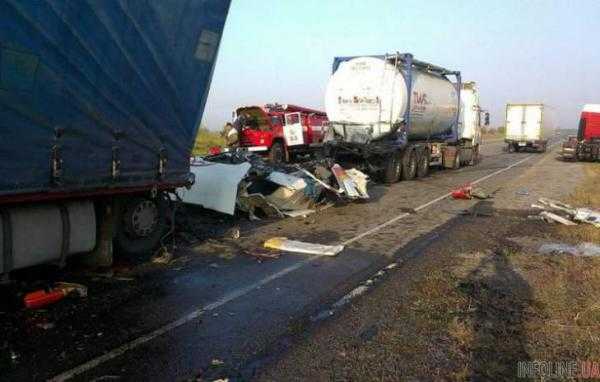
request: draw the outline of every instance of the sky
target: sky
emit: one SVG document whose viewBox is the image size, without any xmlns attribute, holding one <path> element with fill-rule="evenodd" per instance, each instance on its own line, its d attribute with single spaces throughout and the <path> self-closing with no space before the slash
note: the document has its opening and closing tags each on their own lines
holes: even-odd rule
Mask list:
<svg viewBox="0 0 600 382">
<path fill-rule="evenodd" d="M 238 106 L 280 102 L 324 109 L 324 95 L 334 57 L 392 53 L 396 52 L 411 53 L 418 59 L 461 72 L 463 80 L 478 82 L 481 107 L 490 111 L 492 127 L 503 126 L 506 102 L 544 102 L 554 109 L 558 125 L 562 128 L 576 128 L 581 107 L 586 103 L 600 103 L 600 0 L 480 0 L 427 0 L 233 0 L 223 35 L 203 120 L 203 124 L 214 130 L 220 129 Z"/>
</svg>

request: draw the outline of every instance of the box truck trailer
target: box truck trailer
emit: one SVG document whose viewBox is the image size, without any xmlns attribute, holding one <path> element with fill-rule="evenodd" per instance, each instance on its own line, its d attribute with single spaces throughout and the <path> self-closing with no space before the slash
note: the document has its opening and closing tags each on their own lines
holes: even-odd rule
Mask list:
<svg viewBox="0 0 600 382">
<path fill-rule="evenodd" d="M 527 148 L 534 149 L 540 152 L 546 152 L 549 139 L 555 135 L 556 127 L 552 109 L 542 103 L 509 103 L 506 107 L 505 140 L 509 152 L 517 152 Z"/>
<path fill-rule="evenodd" d="M 112 244 L 127 253 L 145 253 L 157 246 L 165 232 L 168 219 L 168 200 L 165 193 L 191 182 L 189 157 L 204 107 L 230 0 L 176 1 L 152 0 L 123 2 L 118 0 L 88 1 L 37 1 L 3 0 L 0 4 L 0 167 L 0 278 L 6 279 L 9 271 L 47 262 L 63 264 L 68 256 L 81 253 L 112 259 Z"/>
<path fill-rule="evenodd" d="M 463 86 L 460 73 L 415 59 L 411 54 L 391 54 L 393 55 L 340 57 L 334 59 L 333 72 L 327 86 L 325 100 L 326 111 L 330 121 L 326 141 L 327 154 L 338 158 L 359 159 L 365 170 L 373 174 L 380 175 L 384 182 L 389 183 L 426 176 L 431 164 L 439 164 L 448 168 L 458 168 L 464 163 L 476 163 L 481 137 L 479 100 L 475 84 Z M 459 112 L 466 107 L 461 100 L 463 94 L 470 110 Z"/>
<path fill-rule="evenodd" d="M 600 160 L 600 104 L 587 104 L 582 108 L 577 136 L 571 136 L 562 146 L 562 155 L 563 159 L 596 161 Z"/>
</svg>

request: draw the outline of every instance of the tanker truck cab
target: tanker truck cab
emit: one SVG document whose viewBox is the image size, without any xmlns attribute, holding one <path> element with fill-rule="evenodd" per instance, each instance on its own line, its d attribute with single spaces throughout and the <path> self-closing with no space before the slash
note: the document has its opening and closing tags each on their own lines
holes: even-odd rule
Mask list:
<svg viewBox="0 0 600 382">
<path fill-rule="evenodd" d="M 274 162 L 289 162 L 295 155 L 304 154 L 310 154 L 321 147 L 327 122 L 327 115 L 321 111 L 292 105 L 268 104 L 264 106 L 250 106 L 238 108 L 234 114 L 234 124 L 240 137 L 239 146 L 251 151 L 263 154 Z"/>
<path fill-rule="evenodd" d="M 334 59 L 333 72 L 327 87 L 325 99 L 326 110 L 330 121 L 330 129 L 326 141 L 328 150 L 338 161 L 351 160 L 373 175 L 377 175 L 386 183 L 393 183 L 401 179 L 408 180 L 427 175 L 432 161 L 449 168 L 457 168 L 465 162 L 466 152 L 471 153 L 480 141 L 479 124 L 469 125 L 470 140 L 459 137 L 459 115 L 462 84 L 460 72 L 448 70 L 435 65 L 414 59 L 412 55 L 398 53 L 393 55 L 340 57 Z"/>
</svg>

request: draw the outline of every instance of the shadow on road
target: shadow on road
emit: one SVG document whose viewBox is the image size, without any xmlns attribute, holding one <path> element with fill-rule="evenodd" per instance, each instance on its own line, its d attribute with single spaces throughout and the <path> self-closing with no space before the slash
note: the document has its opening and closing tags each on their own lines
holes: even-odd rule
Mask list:
<svg viewBox="0 0 600 382">
<path fill-rule="evenodd" d="M 471 304 L 475 310 L 472 322 L 474 337 L 471 355 L 473 378 L 478 379 L 503 380 L 510 380 L 516 378 L 519 361 L 529 361 L 530 358 L 526 348 L 527 336 L 525 325 L 530 304 L 532 300 L 532 292 L 530 286 L 522 276 L 513 269 L 510 259 L 510 250 L 502 249 L 485 257 L 476 269 L 471 272 L 461 284 L 462 292 L 471 299 Z"/>
</svg>

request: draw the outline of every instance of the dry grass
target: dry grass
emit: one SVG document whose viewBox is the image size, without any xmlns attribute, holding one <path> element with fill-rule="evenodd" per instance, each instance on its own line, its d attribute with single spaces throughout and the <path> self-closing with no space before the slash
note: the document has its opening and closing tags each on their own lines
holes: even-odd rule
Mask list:
<svg viewBox="0 0 600 382">
<path fill-rule="evenodd" d="M 207 154 L 209 149 L 216 146 L 221 147 L 225 147 L 225 140 L 219 132 L 211 131 L 206 128 L 201 127 L 198 131 L 195 141 L 194 147 L 191 155 L 203 155 Z"/>
</svg>

